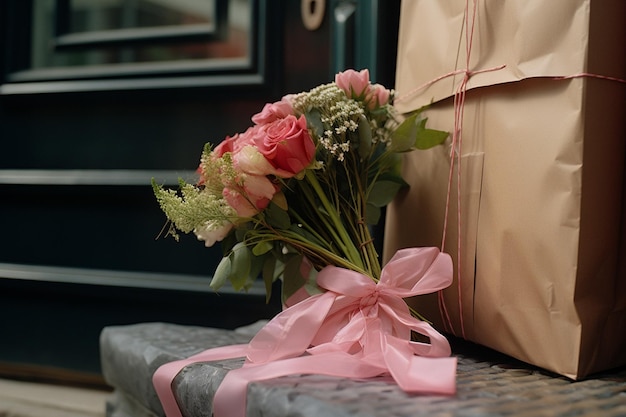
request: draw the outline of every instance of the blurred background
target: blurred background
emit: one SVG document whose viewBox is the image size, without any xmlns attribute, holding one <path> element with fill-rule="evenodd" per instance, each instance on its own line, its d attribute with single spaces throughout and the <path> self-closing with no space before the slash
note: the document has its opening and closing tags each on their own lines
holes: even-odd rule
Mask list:
<svg viewBox="0 0 626 417">
<path fill-rule="evenodd" d="M 281 307 L 276 299 L 266 304 L 262 285 L 246 294 L 214 293 L 207 285 L 221 255 L 220 247 L 207 249 L 192 236 L 183 236 L 180 242 L 158 236 L 166 221 L 153 196 L 149 180 L 175 186 L 179 177 L 192 180 L 203 145 L 247 129 L 251 118 L 264 104 L 333 80 L 335 73 L 347 68 L 369 68 L 372 81 L 393 88 L 400 0 L 1 0 L 0 5 L 0 181 L 0 377 L 96 387 L 105 386 L 100 374 L 98 338 L 104 326 L 156 321 L 226 328 L 232 328 L 273 316 Z"/>
</svg>

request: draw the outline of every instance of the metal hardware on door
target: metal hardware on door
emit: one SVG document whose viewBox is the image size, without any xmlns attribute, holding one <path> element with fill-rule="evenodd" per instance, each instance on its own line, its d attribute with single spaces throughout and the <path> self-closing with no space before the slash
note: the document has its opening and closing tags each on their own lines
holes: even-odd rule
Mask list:
<svg viewBox="0 0 626 417">
<path fill-rule="evenodd" d="M 317 29 L 320 27 L 324 17 L 325 12 L 326 0 L 301 0 L 301 17 L 305 28 L 312 31 Z"/>
</svg>

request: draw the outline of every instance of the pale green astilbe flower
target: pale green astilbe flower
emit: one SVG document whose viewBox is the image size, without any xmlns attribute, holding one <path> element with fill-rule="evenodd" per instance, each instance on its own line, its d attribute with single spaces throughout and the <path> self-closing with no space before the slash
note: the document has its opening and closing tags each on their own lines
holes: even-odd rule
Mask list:
<svg viewBox="0 0 626 417">
<path fill-rule="evenodd" d="M 201 175 L 204 182 L 203 185 L 207 191 L 216 196 L 221 195 L 224 188 L 224 184 L 236 184 L 238 180 L 239 175 L 233 165 L 232 155 L 227 152 L 219 158 L 211 155 L 211 144 L 206 144 L 201 156 L 200 167 Z"/>
<path fill-rule="evenodd" d="M 170 227 L 168 233 L 178 240 L 176 229 L 185 233 L 191 232 L 197 229 L 217 229 L 231 222 L 236 216 L 235 210 L 219 195 L 212 194 L 208 188 L 197 187 L 180 180 L 180 194 L 174 190 L 165 189 L 153 182 L 153 189 L 159 205 L 175 228 Z"/>
</svg>

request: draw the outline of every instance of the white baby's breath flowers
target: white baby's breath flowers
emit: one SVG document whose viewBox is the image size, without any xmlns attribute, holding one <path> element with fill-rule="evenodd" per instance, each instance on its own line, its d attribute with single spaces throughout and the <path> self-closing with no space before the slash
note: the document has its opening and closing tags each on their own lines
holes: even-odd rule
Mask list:
<svg viewBox="0 0 626 417">
<path fill-rule="evenodd" d="M 362 103 L 347 97 L 344 91 L 335 84 L 331 83 L 318 86 L 305 93 L 294 95 L 292 101 L 294 108 L 304 113 L 313 109 L 319 112 L 319 118 L 324 130 L 320 131 L 318 139 L 319 143 L 329 156 L 340 162 L 345 161 L 345 154 L 351 151 L 351 139 L 350 134 L 356 134 L 359 128 L 358 121 L 365 113 Z"/>
</svg>

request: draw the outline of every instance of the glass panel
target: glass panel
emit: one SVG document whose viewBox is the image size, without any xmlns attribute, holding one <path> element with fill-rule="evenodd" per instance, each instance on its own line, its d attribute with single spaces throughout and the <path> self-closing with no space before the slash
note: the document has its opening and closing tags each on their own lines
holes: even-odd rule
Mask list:
<svg viewBox="0 0 626 417">
<path fill-rule="evenodd" d="M 215 24 L 215 0 L 72 0 L 70 4 L 69 33 L 120 29 L 125 28 L 137 28 L 199 24 Z"/>
<path fill-rule="evenodd" d="M 73 0 L 60 21 L 66 22 L 67 28 L 61 28 L 59 37 L 56 25 L 58 18 L 57 13 L 64 13 L 57 0 L 35 0 L 33 12 L 33 44 L 30 70 L 86 67 L 98 70 L 124 71 L 128 64 L 175 63 L 180 66 L 191 63 L 200 64 L 207 68 L 238 68 L 249 65 L 251 56 L 252 20 L 252 0 L 229 0 L 225 36 L 215 36 L 214 31 L 218 24 L 214 0 Z M 84 77 L 90 74 L 89 69 L 78 77 Z M 134 65 L 133 70 L 142 70 Z"/>
</svg>

